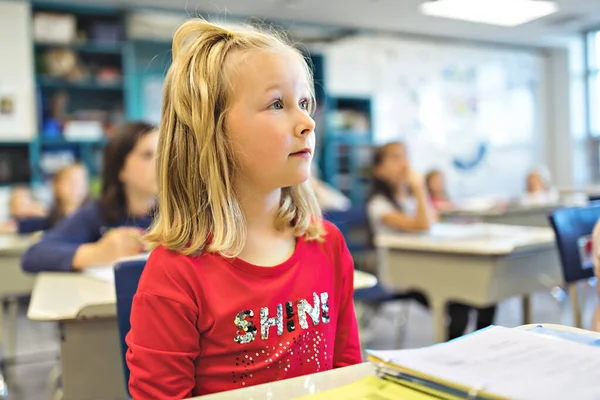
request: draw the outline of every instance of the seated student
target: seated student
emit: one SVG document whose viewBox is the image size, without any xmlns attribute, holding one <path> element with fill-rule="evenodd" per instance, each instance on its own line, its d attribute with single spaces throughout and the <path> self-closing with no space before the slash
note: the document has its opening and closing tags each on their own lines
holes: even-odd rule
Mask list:
<svg viewBox="0 0 600 400">
<path fill-rule="evenodd" d="M 437 211 L 448 211 L 453 209 L 454 205 L 449 198 L 446 191 L 444 174 L 439 170 L 433 170 L 426 174 L 425 181 L 427 191 L 432 204 Z"/>
<path fill-rule="evenodd" d="M 536 170 L 530 172 L 527 176 L 526 185 L 526 189 L 528 194 L 533 194 L 537 193 L 544 192 L 548 189 L 547 185 L 540 172 Z"/>
<path fill-rule="evenodd" d="M 155 154 L 157 149 L 158 133 L 151 125 L 141 122 L 134 122 L 121 125 L 105 149 L 102 177 L 102 193 L 99 199 L 88 203 L 43 235 L 40 241 L 25 252 L 22 258 L 22 268 L 29 272 L 78 270 L 93 266 L 109 264 L 120 258 L 137 254 L 144 250 L 142 235 L 151 223 L 157 189 L 155 169 Z"/>
<path fill-rule="evenodd" d="M 556 189 L 551 187 L 549 173 L 545 167 L 532 170 L 527 176 L 526 181 L 526 194 L 521 202 L 525 204 L 534 204 L 559 201 L 559 193 Z"/>
<path fill-rule="evenodd" d="M 132 304 L 126 360 L 131 372 L 129 387 L 133 399 L 181 399 L 305 375 L 362 362 L 353 298 L 354 263 L 340 232 L 333 224 L 323 221 L 308 180 L 315 141 L 313 110 L 314 88 L 309 68 L 302 53 L 272 35 L 255 30 L 230 30 L 195 18 L 180 26 L 173 38 L 173 61 L 166 76 L 158 160 L 159 204 L 155 225 L 146 239 L 157 245 L 146 264 Z"/>
<path fill-rule="evenodd" d="M 428 230 L 436 221 L 437 217 L 428 200 L 424 183 L 420 177 L 411 169 L 406 152 L 405 146 L 399 142 L 393 142 L 382 146 L 375 150 L 373 164 L 373 188 L 367 204 L 367 211 L 372 233 L 376 234 L 382 232 L 416 232 Z M 472 307 L 457 303 L 450 303 L 447 308 L 450 319 L 447 335 L 450 340 L 463 335 L 468 323 L 469 314 Z M 493 306 L 478 310 L 477 329 L 481 329 L 492 324 L 496 308 Z M 428 301 L 421 292 L 411 291 L 404 298 L 411 298 L 428 307 Z"/>
<path fill-rule="evenodd" d="M 9 205 L 9 209 L 10 217 L 16 220 L 31 218 L 47 217 L 47 208 L 43 205 L 35 200 L 31 191 L 28 187 L 17 187 L 12 190 Z"/>
<path fill-rule="evenodd" d="M 78 210 L 83 203 L 88 199 L 89 193 L 88 173 L 84 165 L 80 163 L 74 163 L 58 171 L 53 177 L 52 181 L 54 197 L 54 202 L 47 217 L 43 222 L 43 229 L 46 230 L 52 228 L 58 223 Z"/>
<path fill-rule="evenodd" d="M 27 187 L 23 186 L 19 186 L 12 189 L 9 204 L 9 219 L 0 223 L 0 234 L 14 234 L 19 232 L 19 221 L 33 219 L 40 220 L 39 226 L 42 227 L 43 221 L 46 217 L 48 212 L 46 207 L 34 199 L 31 190 Z"/>
</svg>

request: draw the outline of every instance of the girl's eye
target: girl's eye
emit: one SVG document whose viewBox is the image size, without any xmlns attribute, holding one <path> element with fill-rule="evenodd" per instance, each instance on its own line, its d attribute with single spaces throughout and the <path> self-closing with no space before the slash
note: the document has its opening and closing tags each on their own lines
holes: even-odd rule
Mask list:
<svg viewBox="0 0 600 400">
<path fill-rule="evenodd" d="M 311 105 L 311 104 L 310 100 L 306 99 L 302 99 L 299 104 L 300 104 L 300 107 L 304 110 L 309 110 Z"/>
<path fill-rule="evenodd" d="M 270 108 L 271 108 L 275 110 L 279 110 L 283 109 L 283 104 L 282 100 L 278 100 L 271 104 Z"/>
</svg>

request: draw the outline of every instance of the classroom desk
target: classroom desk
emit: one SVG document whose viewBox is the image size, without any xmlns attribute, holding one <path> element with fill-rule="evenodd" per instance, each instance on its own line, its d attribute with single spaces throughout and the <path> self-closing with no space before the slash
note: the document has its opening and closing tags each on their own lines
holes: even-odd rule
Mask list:
<svg viewBox="0 0 600 400">
<path fill-rule="evenodd" d="M 126 397 L 116 314 L 116 298 L 114 284 L 83 273 L 38 273 L 27 315 L 31 321 L 54 321 L 58 323 L 60 334 L 60 353 L 63 400 L 122 399 Z"/>
<path fill-rule="evenodd" d="M 114 283 L 110 278 L 112 271 L 108 268 L 103 271 L 95 269 L 87 273 L 40 273 L 37 278 L 28 311 L 28 318 L 34 321 L 58 321 L 60 332 L 60 344 L 62 375 L 62 388 L 64 400 L 82 400 L 103 398 L 126 398 L 116 313 L 116 299 Z M 367 288 L 375 285 L 377 280 L 373 275 L 355 270 L 355 288 Z"/>
<path fill-rule="evenodd" d="M 429 300 L 434 320 L 435 341 L 441 342 L 446 339 L 445 319 L 447 302 L 456 301 L 479 307 L 486 307 L 513 296 L 524 296 L 524 319 L 526 324 L 531 320 L 529 294 L 562 284 L 563 279 L 555 244 L 554 234 L 551 228 L 542 228 L 484 224 L 462 225 L 442 223 L 434 225 L 429 232 L 418 234 L 381 234 L 374 237 L 381 262 L 378 273 L 379 281 L 386 286 L 397 289 L 414 289 L 423 291 Z"/>
<path fill-rule="evenodd" d="M 352 383 L 366 376 L 375 375 L 376 372 L 374 366 L 370 362 L 357 365 L 323 372 L 301 377 L 270 383 L 209 395 L 197 397 L 191 400 L 288 400 L 318 393 Z M 594 336 L 600 338 L 600 333 L 592 332 L 580 329 L 550 324 L 542 324 L 545 328 L 563 330 L 581 334 Z M 527 330 L 534 328 L 540 324 L 531 324 L 514 328 L 514 329 Z"/>
<path fill-rule="evenodd" d="M 486 223 L 509 225 L 539 227 L 549 227 L 548 215 L 555 209 L 563 206 L 562 203 L 557 202 L 555 203 L 520 205 L 516 204 L 503 208 L 477 209 L 458 209 L 441 213 L 442 220 L 450 222 L 460 220 L 473 220 Z"/>
<path fill-rule="evenodd" d="M 361 289 L 368 289 L 373 287 L 377 285 L 377 279 L 374 275 L 361 271 L 355 269 L 354 280 L 354 290 Z"/>
<path fill-rule="evenodd" d="M 0 234 L 0 301 L 2 305 L 7 304 L 8 315 L 6 319 L 4 315 L 4 307 L 0 305 L 0 348 L 5 350 L 6 354 L 4 359 L 10 363 L 14 362 L 16 354 L 17 321 L 18 305 L 17 296 L 27 295 L 31 293 L 34 283 L 34 275 L 26 274 L 21 268 L 21 256 L 26 249 L 35 241 L 38 235 L 30 235 Z M 7 332 L 7 346 L 4 345 L 4 332 Z M 12 377 L 6 376 L 7 380 L 10 381 Z"/>
<path fill-rule="evenodd" d="M 284 380 L 276 382 L 252 386 L 245 388 L 197 397 L 193 399 L 206 400 L 283 400 L 306 396 L 332 389 L 355 382 L 366 376 L 375 375 L 376 371 L 374 366 L 370 363 L 366 362 L 361 364 Z"/>
</svg>

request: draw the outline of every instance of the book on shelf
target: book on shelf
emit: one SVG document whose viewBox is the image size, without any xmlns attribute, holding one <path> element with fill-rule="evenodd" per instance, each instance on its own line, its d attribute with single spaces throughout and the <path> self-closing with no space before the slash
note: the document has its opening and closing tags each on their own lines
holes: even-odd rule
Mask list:
<svg viewBox="0 0 600 400">
<path fill-rule="evenodd" d="M 418 349 L 383 351 L 368 351 L 368 358 L 375 366 L 380 379 L 436 398 L 447 399 L 472 399 L 493 400 L 516 399 L 600 399 L 600 386 L 597 381 L 600 368 L 600 348 L 597 340 L 574 340 L 544 331 L 530 331 L 493 326 L 452 341 Z"/>
</svg>

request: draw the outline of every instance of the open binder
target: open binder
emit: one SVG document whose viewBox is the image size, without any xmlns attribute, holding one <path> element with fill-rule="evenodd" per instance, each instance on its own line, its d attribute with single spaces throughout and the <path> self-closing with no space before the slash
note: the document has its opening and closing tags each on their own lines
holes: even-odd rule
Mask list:
<svg viewBox="0 0 600 400">
<path fill-rule="evenodd" d="M 491 400 L 518 399 L 600 399 L 600 386 L 597 381 L 600 368 L 600 349 L 595 342 L 565 340 L 557 335 L 552 335 L 547 332 L 531 332 L 494 326 L 452 341 L 420 349 L 389 351 L 368 351 L 370 361 L 374 363 L 381 379 L 439 398 L 451 400 L 466 399 Z"/>
</svg>

